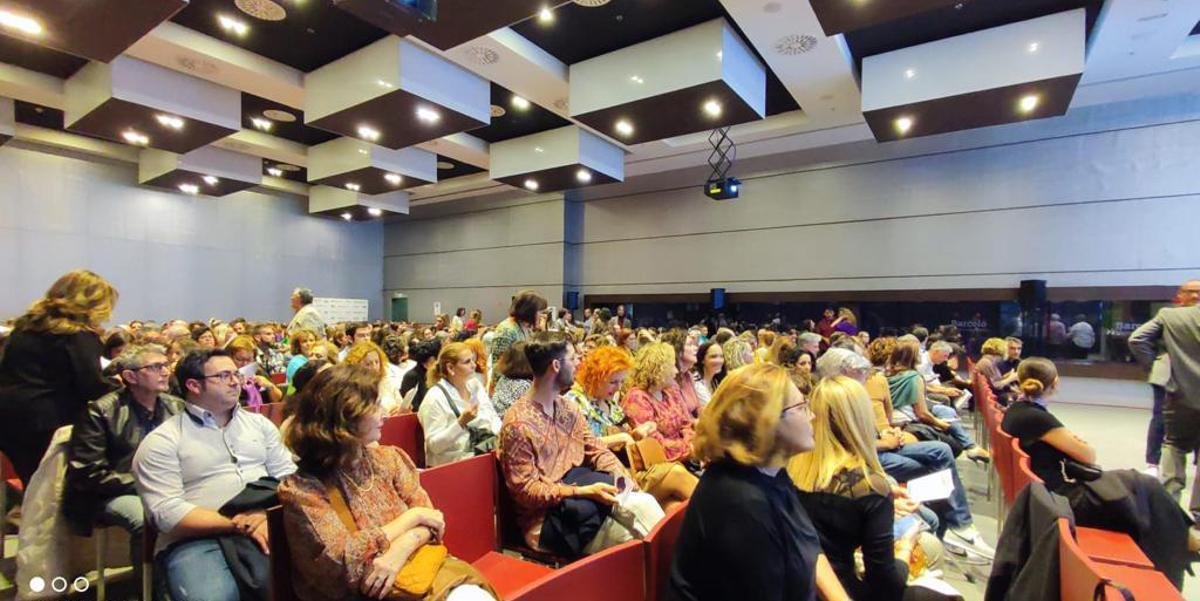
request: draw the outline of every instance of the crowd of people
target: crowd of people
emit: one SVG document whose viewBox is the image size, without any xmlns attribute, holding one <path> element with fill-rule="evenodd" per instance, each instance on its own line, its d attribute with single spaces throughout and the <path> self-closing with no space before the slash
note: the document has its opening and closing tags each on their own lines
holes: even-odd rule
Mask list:
<svg viewBox="0 0 1200 601">
<path fill-rule="evenodd" d="M 965 355 L 952 328 L 912 327 L 908 334 L 871 338 L 844 306 L 798 328 L 634 328 L 624 308 L 549 312 L 547 299 L 532 289 L 516 293 L 505 318 L 489 326 L 481 311 L 462 308 L 429 324 L 393 322 L 326 324 L 307 289 L 295 289 L 289 323 L 132 321 L 105 332 L 119 294 L 104 278 L 82 269 L 65 274 L 13 324 L 0 350 L 0 447 L 25 483 L 35 475 L 58 428 L 71 425 L 61 513 L 77 534 L 115 525 L 132 533 L 131 562 L 152 553 L 159 587 L 177 601 L 265 598 L 270 545 L 264 509 L 281 503 L 301 600 L 322 601 L 361 595 L 381 599 L 494 599 L 496 593 L 483 575 L 439 545 L 449 525 L 421 487 L 413 459 L 397 448 L 377 444 L 386 417 L 414 412 L 421 423 L 429 468 L 495 452 L 527 552 L 572 559 L 647 535 L 666 513 L 688 502 L 671 572 L 668 597 L 683 600 L 747 598 L 914 599 L 909 582 L 943 558 L 986 565 L 995 553 L 976 529 L 959 470 L 987 466 L 991 457 L 962 423 L 976 402 L 957 362 Z M 1159 357 L 1151 342 L 1161 337 L 1175 367 L 1164 397 L 1166 487 L 1142 473 L 1111 472 L 1087 485 L 1056 475 L 1066 460 L 1094 464 L 1095 452 L 1048 412 L 1046 403 L 1059 384 L 1053 362 L 1023 357 L 1021 339 L 988 339 L 975 369 L 1008 408 L 1003 427 L 1022 442 L 1047 486 L 1069 498 L 1081 524 L 1102 521 L 1130 533 L 1177 586 L 1197 544 L 1192 516 L 1178 507 L 1185 455 L 1200 446 L 1196 438 L 1200 313 L 1189 305 L 1160 315 L 1130 342 L 1150 362 Z M 921 503 L 908 497 L 904 482 L 945 471 L 954 485 L 947 498 Z M 279 427 L 251 408 L 282 402 L 285 419 Z M 136 545 L 147 522 L 159 532 L 155 550 Z M 1097 500 L 1100 485 L 1126 498 Z"/>
</svg>

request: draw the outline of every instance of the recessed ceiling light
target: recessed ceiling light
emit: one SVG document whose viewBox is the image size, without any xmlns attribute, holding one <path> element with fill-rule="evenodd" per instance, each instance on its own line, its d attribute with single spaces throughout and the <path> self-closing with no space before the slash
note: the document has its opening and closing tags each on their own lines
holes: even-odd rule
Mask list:
<svg viewBox="0 0 1200 601">
<path fill-rule="evenodd" d="M 637 75 L 633 75 L 630 77 L 630 81 L 637 84 L 644 84 L 645 80 L 639 76 Z"/>
<path fill-rule="evenodd" d="M 268 174 L 274 177 L 282 177 L 284 172 L 280 169 L 272 167 L 267 169 Z"/>
<path fill-rule="evenodd" d="M 1022 97 L 1019 102 L 1020 111 L 1024 113 L 1029 113 L 1036 109 L 1040 101 L 1040 96 L 1036 94 L 1031 94 Z"/>
<path fill-rule="evenodd" d="M 524 187 L 531 191 L 538 191 L 539 185 L 537 181 L 533 179 L 527 179 L 524 183 Z"/>
<path fill-rule="evenodd" d="M 349 182 L 344 184 L 345 188 L 351 191 L 356 191 L 354 192 L 360 191 L 361 187 L 358 183 Z"/>
<path fill-rule="evenodd" d="M 183 128 L 184 124 L 184 120 L 181 118 L 176 116 L 163 114 L 156 114 L 156 119 L 159 124 L 172 129 L 179 130 Z"/>
<path fill-rule="evenodd" d="M 418 119 L 429 124 L 437 123 L 440 119 L 440 113 L 433 109 L 425 107 L 418 107 L 416 111 L 416 115 Z"/>
<path fill-rule="evenodd" d="M 586 169 L 581 168 L 577 171 L 576 176 L 577 180 L 581 183 L 587 183 L 591 182 L 592 178 L 592 174 Z"/>
<path fill-rule="evenodd" d="M 546 24 L 554 21 L 554 15 L 549 7 L 543 7 L 538 14 L 538 18 L 539 22 Z"/>
<path fill-rule="evenodd" d="M 369 207 L 368 212 L 371 216 L 376 217 L 380 217 L 383 213 L 382 209 L 375 207 Z"/>
<path fill-rule="evenodd" d="M 148 137 L 134 130 L 130 129 L 122 132 L 122 138 L 130 144 L 141 145 L 147 145 L 149 141 Z"/>
<path fill-rule="evenodd" d="M 219 178 L 209 175 L 204 175 L 203 179 L 205 183 L 211 186 L 214 186 L 219 183 Z"/>
<path fill-rule="evenodd" d="M 544 153 L 544 149 L 541 147 L 535 147 L 534 150 L 538 153 Z"/>
<path fill-rule="evenodd" d="M 723 59 L 723 51 L 718 51 L 716 54 L 717 58 L 719 59 Z"/>
<path fill-rule="evenodd" d="M 720 102 L 714 99 L 706 101 L 703 107 L 704 111 L 711 117 L 719 117 L 722 112 L 722 106 Z"/>
<path fill-rule="evenodd" d="M 379 86 L 386 89 L 390 89 L 395 88 L 393 84 L 382 79 L 377 79 L 376 82 Z"/>
<path fill-rule="evenodd" d="M 907 133 L 911 128 L 914 122 L 914 120 L 910 117 L 905 116 L 898 118 L 894 121 L 894 125 L 897 131 L 902 135 Z"/>
<path fill-rule="evenodd" d="M 0 26 L 7 28 L 14 29 L 26 34 L 33 35 L 40 35 L 43 29 L 40 23 L 36 20 L 30 17 L 14 13 L 4 10 L 0 10 Z"/>
<path fill-rule="evenodd" d="M 403 182 L 403 178 L 401 175 L 393 173 L 388 173 L 383 177 L 387 182 L 393 185 L 399 185 Z"/>
<path fill-rule="evenodd" d="M 341 218 L 345 220 L 350 221 L 352 218 L 352 214 L 348 212 L 345 212 L 341 214 Z"/>
<path fill-rule="evenodd" d="M 280 163 L 275 166 L 281 170 L 289 172 L 297 172 L 301 170 L 301 167 L 295 165 Z"/>
<path fill-rule="evenodd" d="M 296 115 L 288 111 L 277 109 L 268 109 L 263 111 L 262 110 L 262 115 L 267 118 L 276 121 L 288 123 L 294 122 L 298 119 Z"/>
<path fill-rule="evenodd" d="M 526 99 L 518 95 L 514 95 L 511 100 L 511 105 L 515 108 L 519 110 L 527 110 L 530 106 L 530 102 Z"/>
<path fill-rule="evenodd" d="M 1031 42 L 1026 49 L 1030 53 L 1035 53 L 1039 51 L 1040 45 L 1038 42 Z"/>
<path fill-rule="evenodd" d="M 366 125 L 359 125 L 356 131 L 359 137 L 368 141 L 375 141 L 379 139 L 380 135 L 379 131 Z"/>
<path fill-rule="evenodd" d="M 634 129 L 631 123 L 625 120 L 618 120 L 615 125 L 616 132 L 622 136 L 627 137 L 634 133 Z"/>
<path fill-rule="evenodd" d="M 272 121 L 264 118 L 252 117 L 251 121 L 255 128 L 264 131 L 269 131 L 272 129 L 273 125 Z"/>
<path fill-rule="evenodd" d="M 238 19 L 227 15 L 221 14 L 218 18 L 219 25 L 225 30 L 239 36 L 243 36 L 248 32 L 249 28 L 245 23 Z"/>
<path fill-rule="evenodd" d="M 916 74 L 916 70 L 909 68 L 911 69 L 906 69 L 904 74 L 906 79 L 910 79 L 914 78 Z"/>
<path fill-rule="evenodd" d="M 448 170 L 456 168 L 454 164 L 448 161 L 438 161 L 436 165 L 438 170 Z"/>
<path fill-rule="evenodd" d="M 194 195 L 198 194 L 199 190 L 198 186 L 194 184 L 185 183 L 178 185 L 178 189 L 183 192 L 187 194 Z"/>
</svg>

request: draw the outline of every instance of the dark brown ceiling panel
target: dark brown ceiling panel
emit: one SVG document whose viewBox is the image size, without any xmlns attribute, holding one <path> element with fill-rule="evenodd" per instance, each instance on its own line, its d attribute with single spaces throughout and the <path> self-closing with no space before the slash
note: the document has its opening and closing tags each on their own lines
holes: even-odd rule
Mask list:
<svg viewBox="0 0 1200 601">
<path fill-rule="evenodd" d="M 715 81 L 624 104 L 578 115 L 576 119 L 622 143 L 635 144 L 709 130 L 720 127 L 753 121 L 762 118 L 746 102 L 723 81 Z M 714 99 L 722 104 L 721 116 L 715 119 L 707 115 L 703 109 L 704 103 Z M 615 125 L 620 121 L 626 121 L 633 126 L 633 134 L 624 136 Z"/>
<path fill-rule="evenodd" d="M 917 103 L 864 112 L 864 116 L 877 141 L 884 142 L 1063 115 L 1067 110 L 1081 75 L 1077 74 L 1068 76 L 940 98 Z M 1029 95 L 1039 96 L 1036 108 L 1024 115 L 1018 108 L 1022 98 Z M 911 124 L 907 132 L 902 134 L 896 126 L 896 121 L 902 118 L 911 119 Z"/>
<path fill-rule="evenodd" d="M 198 195 L 220 197 L 253 187 L 257 184 L 227 178 L 220 178 L 214 183 L 210 184 L 204 180 L 205 174 L 190 171 L 182 169 L 175 169 L 142 183 L 146 185 L 170 190 L 174 192 L 184 191 L 179 186 L 195 186 Z"/>
<path fill-rule="evenodd" d="M 181 154 L 200 148 L 236 132 L 236 130 L 192 119 L 188 120 L 183 128 L 175 130 L 162 126 L 156 118 L 160 111 L 144 106 L 115 98 L 110 98 L 67 127 L 67 131 L 84 134 L 126 144 L 131 144 L 122 134 L 131 129 L 150 138 L 146 146 Z"/>
<path fill-rule="evenodd" d="M 618 180 L 598 171 L 590 169 L 580 164 L 572 164 L 544 170 L 496 179 L 501 182 L 515 187 L 539 193 L 554 192 L 590 186 L 617 182 Z M 590 180 L 585 183 L 580 181 L 577 176 L 580 169 L 586 169 L 591 176 Z M 531 179 L 537 184 L 536 189 L 528 188 L 525 183 Z"/>
<path fill-rule="evenodd" d="M 389 182 L 386 176 L 395 175 L 388 171 L 377 167 L 365 167 L 357 170 L 331 175 L 308 183 L 315 185 L 325 185 L 340 188 L 344 188 L 348 184 L 356 185 L 360 193 L 370 195 L 381 194 L 405 189 L 416 186 L 429 184 L 434 182 L 422 180 L 408 175 L 401 176 L 398 184 Z"/>
<path fill-rule="evenodd" d="M 478 128 L 489 124 L 401 90 L 395 90 L 346 109 L 309 122 L 308 125 L 348 137 L 359 138 L 358 128 L 363 123 L 390 124 L 386 127 L 379 127 L 379 139 L 370 141 L 386 148 L 401 149 L 445 136 Z M 441 116 L 436 123 L 422 123 L 414 117 L 419 107 L 436 107 Z"/>
<path fill-rule="evenodd" d="M 391 33 L 401 36 L 412 35 L 443 51 L 538 14 L 542 8 L 565 3 L 560 0 L 553 2 L 541 0 L 437 0 L 436 20 L 432 20 L 394 0 L 333 0 L 335 6 L 354 15 L 363 21 Z"/>
<path fill-rule="evenodd" d="M 859 0 L 810 0 L 811 5 L 826 35 L 831 36 L 841 33 L 865 28 L 939 8 L 959 4 L 964 0 L 888 0 L 875 2 Z"/>
<path fill-rule="evenodd" d="M 187 5 L 187 0 L 7 0 L 2 4 L 5 11 L 19 18 L 27 19 L 25 27 L 7 27 L 4 31 L 6 35 L 77 56 L 106 63 L 114 59 L 143 36 Z"/>
</svg>

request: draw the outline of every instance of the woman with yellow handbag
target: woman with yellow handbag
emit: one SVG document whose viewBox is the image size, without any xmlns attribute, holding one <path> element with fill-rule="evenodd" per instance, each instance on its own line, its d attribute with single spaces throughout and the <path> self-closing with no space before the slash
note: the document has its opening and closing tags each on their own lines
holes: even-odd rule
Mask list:
<svg viewBox="0 0 1200 601">
<path fill-rule="evenodd" d="M 383 412 L 378 402 L 378 375 L 356 366 L 340 365 L 317 374 L 305 389 L 286 442 L 298 458 L 299 470 L 278 487 L 296 576 L 295 591 L 301 601 L 333 601 L 361 596 L 398 601 L 484 601 L 498 598 L 489 583 L 470 565 L 449 555 L 441 540 L 446 526 L 441 513 L 435 510 L 420 483 L 413 461 L 399 448 L 371 444 L 379 440 Z"/>
</svg>

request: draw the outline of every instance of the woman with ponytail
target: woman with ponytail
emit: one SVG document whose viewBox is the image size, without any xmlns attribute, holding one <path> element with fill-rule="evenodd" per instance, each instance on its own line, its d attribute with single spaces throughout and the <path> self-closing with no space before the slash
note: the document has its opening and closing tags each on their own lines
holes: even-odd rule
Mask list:
<svg viewBox="0 0 1200 601">
<path fill-rule="evenodd" d="M 62 276 L 17 320 L 0 364 L 0 449 L 9 458 L 22 482 L 28 484 L 50 442 L 55 430 L 84 416 L 87 403 L 113 390 L 116 386 L 102 376 L 100 363 L 103 347 L 101 340 L 102 324 L 110 318 L 118 296 L 114 287 L 102 277 L 90 271 L 76 270 Z"/>
<path fill-rule="evenodd" d="M 1182 586 L 1183 573 L 1200 546 L 1200 541 L 1192 527 L 1194 522 L 1169 495 L 1159 481 L 1134 470 L 1101 471 L 1095 464 L 1097 452 L 1090 444 L 1066 428 L 1048 409 L 1048 400 L 1057 392 L 1059 381 L 1056 367 L 1049 359 L 1031 356 L 1019 364 L 1016 373 L 1020 395 L 1005 413 L 1001 429 L 1020 440 L 1021 448 L 1030 456 L 1032 471 L 1044 481 L 1048 489 L 1069 499 L 1077 525 L 1125 532 L 1132 537 L 1160 571 L 1178 588 Z"/>
</svg>

